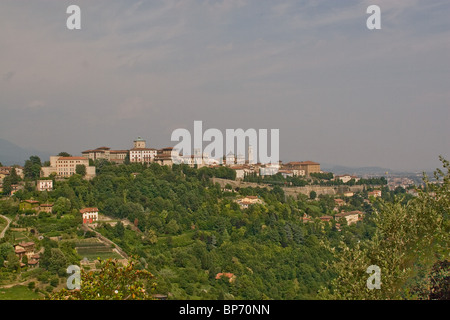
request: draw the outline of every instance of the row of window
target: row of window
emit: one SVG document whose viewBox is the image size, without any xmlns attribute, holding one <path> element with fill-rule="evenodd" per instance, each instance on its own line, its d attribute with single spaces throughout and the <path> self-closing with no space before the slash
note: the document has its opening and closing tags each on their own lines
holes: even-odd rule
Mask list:
<svg viewBox="0 0 450 320">
<path fill-rule="evenodd" d="M 81 160 L 60 160 L 56 163 L 81 163 Z"/>
</svg>

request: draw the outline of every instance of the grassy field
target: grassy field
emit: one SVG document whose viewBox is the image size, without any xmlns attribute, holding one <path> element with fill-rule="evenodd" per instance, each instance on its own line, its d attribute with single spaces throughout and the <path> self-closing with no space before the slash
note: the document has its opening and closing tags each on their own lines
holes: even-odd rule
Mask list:
<svg viewBox="0 0 450 320">
<path fill-rule="evenodd" d="M 36 293 L 32 290 L 28 289 L 28 287 L 20 285 L 11 288 L 7 288 L 7 289 L 0 288 L 0 300 L 29 300 L 42 299 L 42 296 L 40 294 Z"/>
<path fill-rule="evenodd" d="M 17 243 L 31 241 L 25 234 L 24 232 L 18 231 L 11 231 L 11 232 L 13 236 L 15 241 L 13 242 Z"/>
</svg>

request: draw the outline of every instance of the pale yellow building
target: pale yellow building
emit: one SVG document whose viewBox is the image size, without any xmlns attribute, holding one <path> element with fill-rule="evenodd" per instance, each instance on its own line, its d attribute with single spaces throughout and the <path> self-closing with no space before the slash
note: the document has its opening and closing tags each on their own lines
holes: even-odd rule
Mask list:
<svg viewBox="0 0 450 320">
<path fill-rule="evenodd" d="M 85 178 L 90 179 L 95 176 L 95 166 L 89 166 L 89 159 L 85 157 L 70 157 L 50 156 L 50 166 L 41 168 L 41 177 L 49 177 L 52 173 L 56 173 L 57 177 L 69 177 L 76 173 L 76 169 L 77 165 L 84 165 L 86 169 L 86 173 Z"/>
<path fill-rule="evenodd" d="M 362 218 L 363 214 L 361 211 L 353 211 L 349 212 L 336 213 L 334 217 L 336 221 L 338 221 L 342 218 L 344 218 L 347 220 L 347 224 L 350 225 L 356 223 Z"/>
<path fill-rule="evenodd" d="M 311 161 L 304 161 L 300 162 L 290 162 L 283 165 L 283 169 L 289 170 L 293 170 L 294 175 L 298 176 L 302 176 L 306 175 L 308 176 L 312 173 L 319 173 L 321 172 L 319 163 Z"/>
</svg>

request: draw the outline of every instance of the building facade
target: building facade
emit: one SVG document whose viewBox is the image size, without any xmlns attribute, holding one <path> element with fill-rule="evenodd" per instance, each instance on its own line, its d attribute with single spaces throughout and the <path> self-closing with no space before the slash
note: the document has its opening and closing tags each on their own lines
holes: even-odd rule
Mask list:
<svg viewBox="0 0 450 320">
<path fill-rule="evenodd" d="M 146 145 L 146 141 L 140 137 L 138 137 L 134 142 L 134 147 L 129 151 L 130 161 L 132 163 L 149 163 L 154 161 L 154 159 L 157 155 L 157 150 L 153 148 L 147 148 Z"/>
<path fill-rule="evenodd" d="M 85 208 L 80 210 L 81 215 L 82 213 L 83 224 L 93 223 L 97 221 L 98 221 L 98 208 L 92 207 L 94 208 Z"/>
<path fill-rule="evenodd" d="M 86 150 L 82 152 L 82 155 L 87 158 L 95 161 L 96 160 L 104 159 L 111 162 L 120 164 L 124 162 L 130 152 L 127 150 L 112 150 L 108 147 L 100 147 L 96 149 L 94 149 Z"/>
<path fill-rule="evenodd" d="M 37 183 L 37 191 L 52 191 L 53 189 L 53 180 L 38 180 Z"/>
<path fill-rule="evenodd" d="M 353 211 L 349 212 L 344 212 L 335 214 L 335 220 L 338 221 L 342 218 L 345 218 L 347 222 L 348 225 L 350 225 L 358 222 L 363 215 L 364 214 L 360 211 Z"/>
<path fill-rule="evenodd" d="M 347 174 L 343 174 L 345 175 L 341 175 L 335 176 L 335 180 L 340 180 L 344 183 L 346 183 L 353 179 L 356 183 L 357 182 L 361 179 L 359 177 Z"/>
<path fill-rule="evenodd" d="M 85 178 L 90 179 L 95 176 L 95 166 L 89 166 L 89 159 L 85 157 L 70 157 L 50 156 L 50 166 L 41 168 L 41 177 L 48 177 L 54 173 L 59 177 L 63 177 L 64 178 L 69 177 L 76 173 L 76 169 L 77 165 L 84 165 L 86 169 L 86 173 Z"/>
<path fill-rule="evenodd" d="M 45 204 L 40 204 L 40 212 L 52 213 L 53 204 L 48 204 L 49 203 Z"/>
<path fill-rule="evenodd" d="M 303 161 L 301 162 L 290 162 L 283 165 L 283 169 L 289 170 L 293 170 L 294 175 L 302 176 L 304 175 L 308 176 L 312 173 L 319 173 L 321 172 L 319 163 L 311 161 Z"/>
</svg>

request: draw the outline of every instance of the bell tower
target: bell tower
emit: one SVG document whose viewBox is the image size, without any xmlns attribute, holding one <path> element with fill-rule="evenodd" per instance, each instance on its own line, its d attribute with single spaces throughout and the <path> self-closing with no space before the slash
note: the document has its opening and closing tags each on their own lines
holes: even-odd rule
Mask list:
<svg viewBox="0 0 450 320">
<path fill-rule="evenodd" d="M 146 141 L 140 137 L 139 137 L 135 140 L 134 141 L 134 148 L 146 148 Z"/>
</svg>

